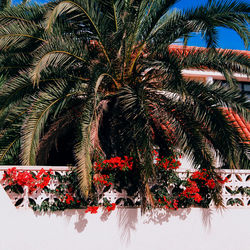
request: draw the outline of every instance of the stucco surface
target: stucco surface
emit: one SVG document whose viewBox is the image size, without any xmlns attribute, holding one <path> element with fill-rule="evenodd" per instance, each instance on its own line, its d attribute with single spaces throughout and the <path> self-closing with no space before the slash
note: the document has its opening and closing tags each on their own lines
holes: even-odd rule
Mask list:
<svg viewBox="0 0 250 250">
<path fill-rule="evenodd" d="M 223 210 L 191 208 L 193 209 L 183 209 L 176 211 L 170 211 L 156 210 L 141 216 L 140 209 L 124 209 L 120 208 L 109 214 L 105 213 L 101 210 L 96 214 L 85 214 L 83 210 L 67 210 L 62 212 L 48 213 L 43 214 L 34 212 L 29 209 L 16 209 L 12 204 L 9 198 L 0 185 L 0 250 L 67 250 L 71 249 L 106 250 L 128 249 L 135 250 L 167 250 L 165 249 L 178 250 L 250 250 L 250 208 L 235 208 Z"/>
</svg>

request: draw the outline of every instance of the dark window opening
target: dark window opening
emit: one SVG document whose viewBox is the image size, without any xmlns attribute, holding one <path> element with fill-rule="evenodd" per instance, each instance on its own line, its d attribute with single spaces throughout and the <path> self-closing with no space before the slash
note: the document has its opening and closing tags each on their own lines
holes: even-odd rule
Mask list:
<svg viewBox="0 0 250 250">
<path fill-rule="evenodd" d="M 242 94 L 245 94 L 248 98 L 249 101 L 250 99 L 250 82 L 239 82 L 239 89 L 241 90 Z M 227 82 L 224 80 L 218 80 L 214 79 L 214 81 L 222 82 L 220 83 L 223 85 L 227 85 Z"/>
</svg>

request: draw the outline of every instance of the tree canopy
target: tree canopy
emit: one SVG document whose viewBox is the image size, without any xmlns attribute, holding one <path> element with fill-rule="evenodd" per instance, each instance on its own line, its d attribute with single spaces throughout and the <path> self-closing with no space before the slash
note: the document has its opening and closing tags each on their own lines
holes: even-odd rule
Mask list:
<svg viewBox="0 0 250 250">
<path fill-rule="evenodd" d="M 128 155 L 133 156 L 137 167 L 134 173 L 137 178 L 142 193 L 146 193 L 148 180 L 154 178 L 153 157 L 153 149 L 158 148 L 160 156 L 168 156 L 177 152 L 189 155 L 195 167 L 215 171 L 215 160 L 218 156 L 224 166 L 247 168 L 250 164 L 248 156 L 249 145 L 226 115 L 222 108 L 229 108 L 249 121 L 249 100 L 239 92 L 233 73 L 249 74 L 250 67 L 248 56 L 229 50 L 217 49 L 218 37 L 218 26 L 231 29 L 238 33 L 248 48 L 249 40 L 249 4 L 242 1 L 208 1 L 194 9 L 180 10 L 171 8 L 177 0 L 94 0 L 53 1 L 41 6 L 24 4 L 7 8 L 0 12 L 0 71 L 2 75 L 0 93 L 0 160 L 4 163 L 20 163 L 24 165 L 47 164 L 73 164 L 77 166 L 80 179 L 82 193 L 87 197 L 90 189 L 92 164 L 99 155 L 105 158 Z M 212 84 L 187 79 L 183 76 L 182 69 L 207 69 L 221 72 L 229 83 L 223 87 L 219 81 Z M 174 50 L 170 46 L 179 39 L 185 43 L 194 32 L 201 33 L 208 48 Z"/>
</svg>

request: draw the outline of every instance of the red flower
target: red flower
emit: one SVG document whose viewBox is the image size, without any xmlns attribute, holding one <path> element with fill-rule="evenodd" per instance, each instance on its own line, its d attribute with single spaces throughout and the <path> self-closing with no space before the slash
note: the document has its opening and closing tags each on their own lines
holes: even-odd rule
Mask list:
<svg viewBox="0 0 250 250">
<path fill-rule="evenodd" d="M 192 197 L 196 202 L 200 203 L 201 200 L 203 200 L 200 194 L 196 193 L 196 195 L 195 193 L 193 197 Z"/>
<path fill-rule="evenodd" d="M 187 187 L 186 188 L 182 193 L 183 196 L 187 198 L 191 198 L 195 201 L 199 203 L 202 199 L 201 195 L 198 192 L 200 191 L 198 187 L 196 182 L 192 181 L 189 178 L 188 180 L 189 186 Z"/>
<path fill-rule="evenodd" d="M 178 210 L 178 202 L 179 201 L 175 200 L 173 202 L 173 208 L 176 210 Z"/>
<path fill-rule="evenodd" d="M 217 180 L 220 184 L 224 184 L 230 180 L 226 177 L 224 180 L 223 180 L 221 176 L 219 176 L 218 175 Z"/>
<path fill-rule="evenodd" d="M 42 189 L 48 185 L 51 179 L 48 173 L 43 169 L 40 170 L 38 174 L 34 177 L 30 171 L 21 171 L 17 172 L 16 168 L 11 168 L 10 170 L 9 168 L 5 174 L 3 179 L 8 182 L 8 185 L 17 185 L 15 184 L 22 186 L 22 187 L 27 186 L 29 190 L 29 193 L 31 193 L 37 188 L 42 188 Z"/>
<path fill-rule="evenodd" d="M 205 184 L 207 186 L 211 189 L 214 189 L 215 187 L 215 181 L 213 179 L 209 179 Z"/>
<path fill-rule="evenodd" d="M 111 206 L 107 206 L 106 208 L 108 212 L 115 210 L 116 206 L 116 204 L 114 203 L 112 203 Z"/>
<path fill-rule="evenodd" d="M 101 184 L 107 186 L 109 186 L 113 184 L 109 181 L 108 181 L 110 177 L 108 176 L 110 175 L 107 175 L 95 174 L 93 178 L 93 182 L 97 184 Z"/>
<path fill-rule="evenodd" d="M 112 170 L 117 169 L 122 170 L 120 171 L 130 170 L 132 169 L 133 163 L 133 159 L 132 157 L 124 156 L 124 160 L 120 157 L 115 157 L 108 159 L 104 160 L 101 162 L 96 162 L 94 163 L 94 167 L 96 171 L 100 171 L 104 169 Z"/>
<path fill-rule="evenodd" d="M 155 150 L 153 150 L 153 152 L 154 156 L 158 156 L 160 154 Z"/>
<path fill-rule="evenodd" d="M 161 167 L 159 168 L 164 168 L 166 170 L 174 169 L 178 169 L 181 165 L 180 161 L 178 161 L 174 158 L 172 157 L 168 158 L 164 158 L 164 156 L 162 159 L 158 158 L 156 158 L 157 164 L 156 162 L 156 166 Z"/>
<path fill-rule="evenodd" d="M 72 203 L 70 202 L 75 200 L 74 199 L 70 194 L 66 194 L 66 198 L 65 196 L 66 199 L 66 203 L 68 204 Z"/>
<path fill-rule="evenodd" d="M 197 171 L 193 173 L 191 177 L 193 179 L 207 180 L 206 179 L 206 175 L 208 175 L 204 172 Z"/>
<path fill-rule="evenodd" d="M 96 214 L 99 207 L 97 206 L 87 206 L 89 207 L 85 210 L 85 214 L 86 213 L 90 212 L 92 214 Z"/>
</svg>

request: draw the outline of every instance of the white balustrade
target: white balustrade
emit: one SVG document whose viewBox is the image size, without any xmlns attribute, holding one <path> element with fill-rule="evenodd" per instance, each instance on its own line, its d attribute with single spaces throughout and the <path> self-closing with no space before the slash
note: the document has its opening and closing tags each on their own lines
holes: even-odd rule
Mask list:
<svg viewBox="0 0 250 250">
<path fill-rule="evenodd" d="M 223 185 L 222 194 L 223 198 L 223 202 L 226 207 L 246 207 L 250 206 L 250 170 L 217 170 L 223 178 L 228 177 L 228 182 Z M 5 192 L 7 192 L 14 205 L 18 207 L 28 207 L 30 202 L 35 201 L 36 205 L 41 205 L 43 201 L 52 201 L 59 197 L 55 194 L 46 192 L 43 190 L 36 190 L 30 194 L 27 187 L 24 187 L 24 193 L 18 194 L 9 190 Z M 118 190 L 109 189 L 100 200 L 100 202 L 103 202 L 103 198 L 105 198 L 111 203 L 115 203 L 119 199 L 122 201 L 119 203 L 120 207 L 124 205 L 124 201 L 127 201 L 127 205 L 129 204 L 133 205 L 139 202 L 139 197 L 129 197 L 124 190 L 121 192 L 116 191 Z M 4 171 L 7 171 L 9 168 L 16 167 L 18 171 L 31 171 L 36 173 L 42 168 L 47 171 L 51 168 L 53 172 L 57 172 L 62 176 L 66 174 L 70 169 L 69 167 L 61 166 L 57 167 L 41 166 L 0 166 L 0 180 L 2 179 Z M 58 180 L 52 179 L 51 180 L 48 185 L 48 189 L 55 189 L 59 184 Z M 176 171 L 179 175 L 179 177 L 184 179 L 187 175 L 187 169 L 179 169 Z M 188 170 L 189 174 L 190 173 L 197 171 L 196 169 Z M 0 182 L 4 188 L 6 184 L 2 181 Z"/>
</svg>

